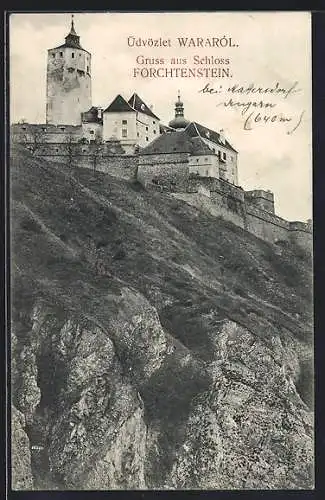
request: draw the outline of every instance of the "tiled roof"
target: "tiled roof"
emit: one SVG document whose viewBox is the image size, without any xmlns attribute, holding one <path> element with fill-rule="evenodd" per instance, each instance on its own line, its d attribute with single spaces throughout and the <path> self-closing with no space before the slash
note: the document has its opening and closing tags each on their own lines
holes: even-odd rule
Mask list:
<svg viewBox="0 0 325 500">
<path fill-rule="evenodd" d="M 194 155 L 205 155 L 214 153 L 212 151 L 207 144 L 203 141 L 201 137 L 192 137 L 191 140 L 193 146 L 192 153 Z"/>
<path fill-rule="evenodd" d="M 141 112 L 158 120 L 160 120 L 151 110 L 139 96 L 135 93 L 134 93 L 128 102 L 135 110 Z"/>
<path fill-rule="evenodd" d="M 73 48 L 81 50 L 90 54 L 90 53 L 81 46 L 78 40 L 70 38 L 63 44 L 59 46 L 53 48 L 48 50 L 55 50 L 63 48 Z"/>
<path fill-rule="evenodd" d="M 165 133 L 169 131 L 173 131 L 173 129 L 167 125 L 165 125 L 161 123 L 159 124 L 160 134 Z"/>
<path fill-rule="evenodd" d="M 104 111 L 104 113 L 107 112 L 123 112 L 127 111 L 130 112 L 137 112 L 130 105 L 121 95 L 117 95 L 116 97 L 111 103 Z"/>
<path fill-rule="evenodd" d="M 172 132 L 168 132 L 159 136 L 146 147 L 142 149 L 140 155 L 160 154 L 177 153 L 186 153 L 195 155 L 212 154 L 211 150 L 200 137 L 191 138 L 185 131 L 174 131 Z"/>
<path fill-rule="evenodd" d="M 81 113 L 82 117 L 82 122 L 85 123 L 102 123 L 103 119 L 98 116 L 98 108 L 94 106 L 92 106 L 88 111 Z"/>
<path fill-rule="evenodd" d="M 230 144 L 226 139 L 225 143 L 220 141 L 220 134 L 196 122 L 191 122 L 185 129 L 186 133 L 191 137 L 199 136 L 203 138 L 207 139 L 217 144 L 228 148 L 237 153 L 237 152 Z"/>
</svg>

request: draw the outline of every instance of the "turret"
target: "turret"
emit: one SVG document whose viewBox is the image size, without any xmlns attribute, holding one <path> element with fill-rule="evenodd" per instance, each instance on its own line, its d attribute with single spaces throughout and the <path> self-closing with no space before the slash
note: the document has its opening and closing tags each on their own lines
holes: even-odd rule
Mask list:
<svg viewBox="0 0 325 500">
<path fill-rule="evenodd" d="M 47 75 L 47 82 L 46 123 L 58 125 L 58 124 L 77 125 L 81 124 L 81 113 L 91 108 L 91 54 L 82 47 L 80 43 L 80 39 L 75 30 L 73 14 L 72 15 L 70 31 L 65 38 L 65 43 L 57 47 L 48 50 Z"/>
</svg>

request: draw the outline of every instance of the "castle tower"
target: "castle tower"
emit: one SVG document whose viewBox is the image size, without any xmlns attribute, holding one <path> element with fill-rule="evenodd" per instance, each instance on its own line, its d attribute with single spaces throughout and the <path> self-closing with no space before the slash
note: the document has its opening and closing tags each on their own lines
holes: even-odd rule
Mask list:
<svg viewBox="0 0 325 500">
<path fill-rule="evenodd" d="M 48 50 L 47 71 L 46 117 L 46 122 L 50 124 L 54 124 L 81 125 L 81 113 L 91 109 L 91 54 L 80 46 L 80 38 L 75 31 L 73 15 L 72 16 L 70 33 L 65 37 L 65 43 L 57 47 Z"/>
<path fill-rule="evenodd" d="M 175 118 L 169 122 L 169 127 L 171 127 L 175 129 L 182 130 L 189 124 L 189 121 L 185 119 L 184 114 L 184 108 L 183 103 L 180 98 L 180 91 L 178 91 L 178 99 L 175 104 Z"/>
</svg>

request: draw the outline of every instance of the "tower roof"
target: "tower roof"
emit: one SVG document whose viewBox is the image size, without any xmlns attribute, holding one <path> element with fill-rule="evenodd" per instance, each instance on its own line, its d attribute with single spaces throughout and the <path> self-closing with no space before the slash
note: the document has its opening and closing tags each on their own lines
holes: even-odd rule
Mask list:
<svg viewBox="0 0 325 500">
<path fill-rule="evenodd" d="M 184 108 L 183 103 L 180 98 L 180 91 L 178 91 L 178 99 L 175 103 L 175 118 L 169 122 L 169 126 L 174 129 L 184 129 L 189 123 L 189 121 L 185 119 L 184 114 Z"/>
<path fill-rule="evenodd" d="M 158 116 L 155 115 L 152 111 L 139 96 L 135 93 L 131 96 L 131 97 L 128 102 L 136 111 L 141 112 L 158 120 L 160 120 Z"/>
<path fill-rule="evenodd" d="M 191 137 L 201 137 L 207 139 L 216 144 L 227 148 L 237 153 L 236 149 L 226 140 L 225 140 L 224 144 L 220 139 L 220 134 L 196 122 L 190 122 L 186 128 L 186 133 Z"/>
<path fill-rule="evenodd" d="M 124 111 L 132 112 L 136 112 L 136 110 L 119 94 L 104 111 L 104 113 L 107 112 L 126 112 Z"/>
<path fill-rule="evenodd" d="M 75 30 L 74 21 L 74 15 L 72 15 L 71 18 L 71 24 L 70 31 L 66 37 L 65 38 L 65 43 L 59 46 L 55 47 L 55 49 L 66 48 L 73 48 L 81 50 L 90 53 L 84 49 L 83 48 L 80 44 L 80 36 L 78 36 Z M 54 49 L 49 49 L 52 50 Z"/>
</svg>

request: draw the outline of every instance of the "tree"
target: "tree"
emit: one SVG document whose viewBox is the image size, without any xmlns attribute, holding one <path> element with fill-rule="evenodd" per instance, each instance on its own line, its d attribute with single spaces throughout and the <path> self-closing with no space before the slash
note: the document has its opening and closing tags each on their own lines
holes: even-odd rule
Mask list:
<svg viewBox="0 0 325 500">
<path fill-rule="evenodd" d="M 95 137 L 97 138 L 91 144 L 92 154 L 92 158 L 93 172 L 95 173 L 99 162 L 102 157 L 102 155 L 103 145 L 101 140 L 99 137 Z"/>
<path fill-rule="evenodd" d="M 18 143 L 22 144 L 24 146 L 35 155 L 38 153 L 42 146 L 45 142 L 45 136 L 43 128 L 41 125 L 28 125 L 23 119 L 19 121 L 19 125 L 26 125 L 26 126 L 18 128 L 17 132 L 12 134 L 12 141 Z"/>
<path fill-rule="evenodd" d="M 73 164 L 75 144 L 75 141 L 73 136 L 71 132 L 70 132 L 66 138 L 65 142 L 66 146 L 66 150 L 68 158 L 68 165 L 71 169 L 73 165 Z"/>
</svg>

